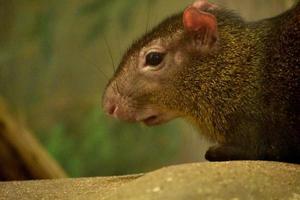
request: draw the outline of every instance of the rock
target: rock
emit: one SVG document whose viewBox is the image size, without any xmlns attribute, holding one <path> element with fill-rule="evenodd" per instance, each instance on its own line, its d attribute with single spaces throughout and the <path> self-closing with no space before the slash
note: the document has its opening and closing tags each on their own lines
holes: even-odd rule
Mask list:
<svg viewBox="0 0 300 200">
<path fill-rule="evenodd" d="M 0 183 L 0 200 L 78 200 L 82 199 L 83 200 L 90 199 L 97 200 L 101 200 L 109 194 L 114 193 L 116 189 L 122 185 L 135 179 L 142 175 L 136 175 L 134 176 L 111 177 L 103 178 L 91 178 L 69 179 L 46 180 L 36 181 L 12 182 L 4 182 Z"/>
<path fill-rule="evenodd" d="M 271 162 L 265 162 L 243 161 L 241 162 L 205 163 L 193 164 L 169 167 L 150 173 L 136 180 L 129 183 L 122 187 L 105 199 L 110 200 L 197 200 L 201 199 L 210 200 L 219 200 L 223 199 L 234 200 L 245 200 L 249 199 L 254 200 L 279 199 L 300 200 L 300 165 L 287 164 Z"/>
<path fill-rule="evenodd" d="M 0 183 L 0 200 L 15 199 L 33 200 L 38 199 L 48 200 L 52 199 L 59 200 L 73 199 L 94 200 L 197 200 L 201 199 L 210 200 L 260 200 L 275 199 L 300 200 L 300 165 L 296 165 L 283 163 L 252 161 L 237 161 L 239 162 L 202 163 L 181 165 L 168 167 L 143 175 L 123 177 L 99 178 L 73 179 L 65 179 L 49 181 L 38 181 L 22 182 Z"/>
</svg>

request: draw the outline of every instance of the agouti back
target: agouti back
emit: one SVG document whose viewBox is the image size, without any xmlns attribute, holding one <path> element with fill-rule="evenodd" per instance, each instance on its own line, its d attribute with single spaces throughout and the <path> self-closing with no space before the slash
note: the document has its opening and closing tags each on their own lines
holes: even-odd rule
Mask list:
<svg viewBox="0 0 300 200">
<path fill-rule="evenodd" d="M 300 31 L 300 1 L 288 11 L 276 17 L 255 22 L 245 22 L 241 17 L 226 9 L 210 3 L 205 0 L 199 0 L 187 7 L 183 12 L 168 18 L 133 44 L 125 54 L 116 73 L 108 85 L 103 98 L 103 107 L 108 114 L 122 120 L 133 122 L 142 122 L 148 125 L 157 125 L 178 117 L 184 118 L 198 127 L 202 134 L 218 144 L 207 151 L 206 158 L 211 161 L 240 160 L 270 160 L 294 162 L 300 163 L 300 141 L 298 108 L 299 102 Z"/>
</svg>

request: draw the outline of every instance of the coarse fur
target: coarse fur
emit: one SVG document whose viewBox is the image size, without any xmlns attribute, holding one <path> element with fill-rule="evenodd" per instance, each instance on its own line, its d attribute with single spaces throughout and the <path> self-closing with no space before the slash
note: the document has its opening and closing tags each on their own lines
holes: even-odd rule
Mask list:
<svg viewBox="0 0 300 200">
<path fill-rule="evenodd" d="M 199 51 L 189 50 L 193 44 L 193 38 L 185 31 L 181 12 L 167 19 L 132 45 L 124 56 L 117 71 L 111 80 L 104 95 L 104 104 L 110 106 L 113 98 L 115 104 L 119 104 L 119 109 L 124 111 L 117 117 L 129 121 L 143 121 L 144 117 L 136 117 L 138 112 L 147 113 L 151 107 L 173 116 L 185 118 L 199 128 L 200 132 L 212 141 L 217 142 L 218 146 L 210 148 L 206 154 L 207 159 L 213 161 L 250 159 L 286 161 L 300 163 L 300 140 L 298 107 L 299 103 L 300 32 L 300 2 L 286 12 L 276 17 L 255 22 L 246 22 L 238 15 L 224 8 L 204 10 L 216 17 L 218 24 L 218 41 L 211 47 L 203 45 Z M 166 62 L 170 62 L 168 66 L 151 76 L 138 71 L 139 55 L 142 50 L 156 41 L 167 49 Z M 177 57 L 178 52 L 182 55 L 178 61 L 169 57 Z"/>
</svg>

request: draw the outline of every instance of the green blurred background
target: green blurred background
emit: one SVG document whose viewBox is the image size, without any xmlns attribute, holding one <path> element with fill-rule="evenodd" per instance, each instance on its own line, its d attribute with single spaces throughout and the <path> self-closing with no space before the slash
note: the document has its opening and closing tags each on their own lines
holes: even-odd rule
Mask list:
<svg viewBox="0 0 300 200">
<path fill-rule="evenodd" d="M 186 0 L 53 0 L 49 1 L 37 0 L 0 0 L 0 96 L 4 97 L 13 109 L 33 131 L 52 156 L 60 163 L 71 177 L 131 174 L 148 171 L 167 165 L 188 162 L 203 161 L 203 155 L 208 146 L 208 142 L 201 138 L 191 126 L 180 120 L 158 127 L 147 127 L 137 124 L 127 124 L 106 117 L 101 109 L 101 96 L 106 83 L 113 72 L 113 65 L 109 55 L 111 51 L 114 64 L 118 63 L 123 53 L 132 41 L 149 29 L 159 23 L 163 18 L 181 10 L 192 1 Z M 285 10 L 292 5 L 293 0 L 220 0 L 216 2 L 235 10 L 248 20 L 255 20 L 275 15 Z"/>
</svg>

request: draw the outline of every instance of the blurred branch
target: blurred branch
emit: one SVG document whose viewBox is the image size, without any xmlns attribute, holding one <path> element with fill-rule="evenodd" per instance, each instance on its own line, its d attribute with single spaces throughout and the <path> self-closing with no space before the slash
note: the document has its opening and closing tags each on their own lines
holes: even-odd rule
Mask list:
<svg viewBox="0 0 300 200">
<path fill-rule="evenodd" d="M 0 98 L 0 180 L 16 180 L 39 179 L 47 179 L 62 178 L 67 177 L 66 173 L 63 170 L 50 156 L 28 130 L 24 128 L 21 124 L 14 121 L 12 117 L 8 112 L 5 105 Z"/>
</svg>

